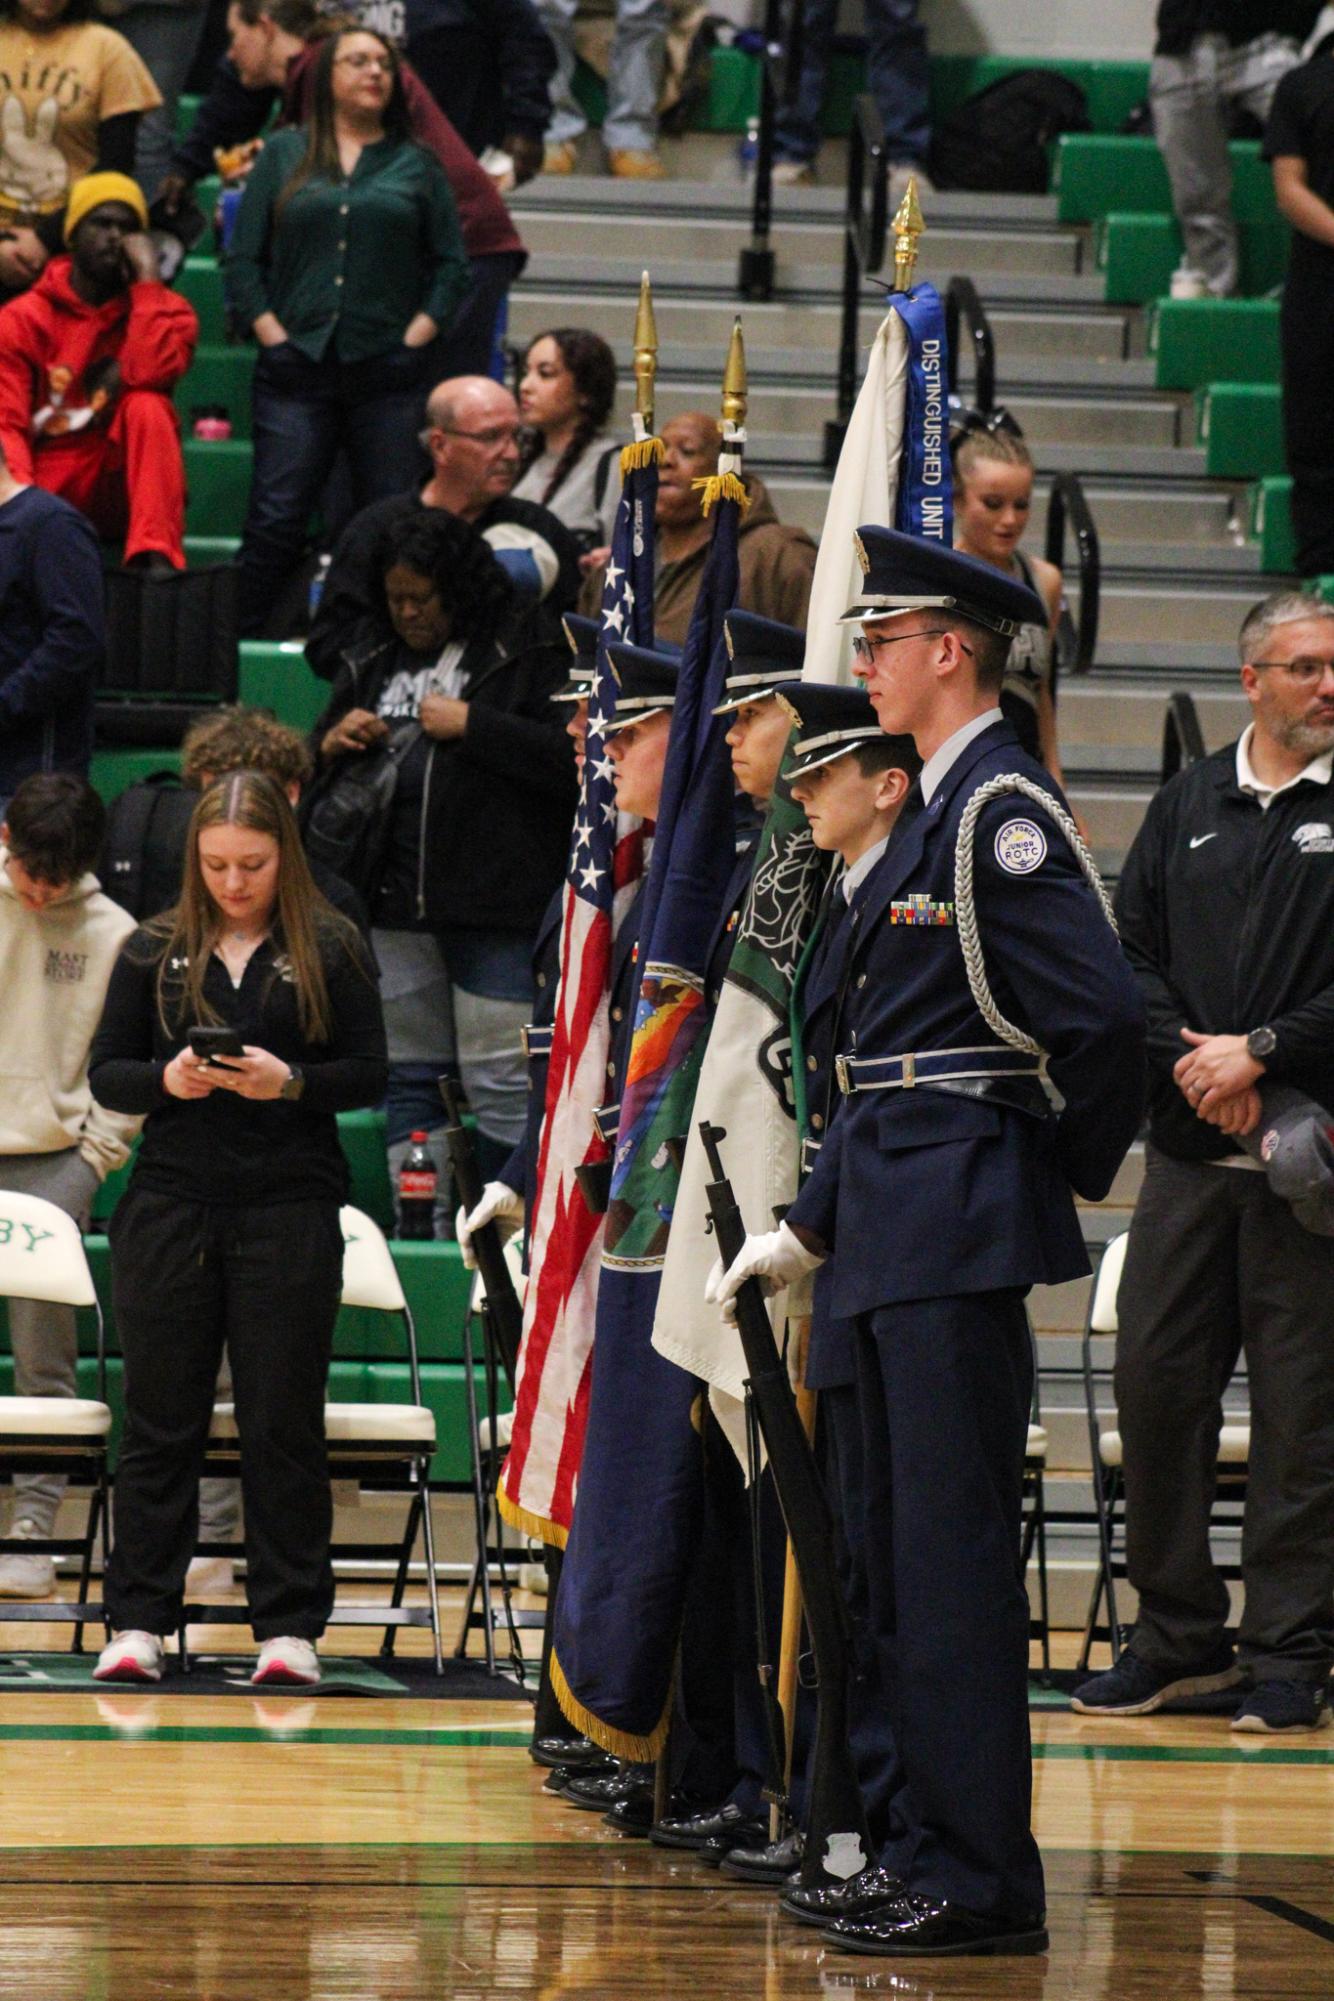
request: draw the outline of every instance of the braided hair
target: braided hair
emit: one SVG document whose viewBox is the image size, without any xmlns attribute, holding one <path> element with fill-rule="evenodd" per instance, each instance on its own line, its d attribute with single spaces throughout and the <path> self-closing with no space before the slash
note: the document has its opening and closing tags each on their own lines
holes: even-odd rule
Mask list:
<svg viewBox="0 0 1334 2001">
<path fill-rule="evenodd" d="M 616 362 L 610 346 L 592 330 L 577 328 L 560 328 L 543 331 L 528 344 L 528 355 L 544 338 L 553 341 L 575 384 L 580 415 L 570 439 L 539 499 L 547 506 L 583 456 L 590 443 L 610 417 L 616 394 Z M 546 449 L 542 431 L 533 428 L 521 447 L 520 477 L 528 471 Z"/>
</svg>

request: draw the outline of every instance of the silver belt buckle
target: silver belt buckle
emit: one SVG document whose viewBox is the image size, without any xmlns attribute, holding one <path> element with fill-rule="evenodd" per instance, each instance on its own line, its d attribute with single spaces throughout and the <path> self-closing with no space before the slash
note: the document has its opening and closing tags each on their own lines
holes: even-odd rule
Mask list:
<svg viewBox="0 0 1334 2001">
<path fill-rule="evenodd" d="M 853 1086 L 849 1071 L 849 1058 L 841 1053 L 836 1055 L 834 1063 L 835 1077 L 839 1091 L 844 1097 L 852 1094 Z"/>
<path fill-rule="evenodd" d="M 903 1088 L 914 1088 L 917 1080 L 916 1076 L 915 1053 L 908 1053 L 899 1058 L 902 1072 L 901 1082 Z"/>
</svg>

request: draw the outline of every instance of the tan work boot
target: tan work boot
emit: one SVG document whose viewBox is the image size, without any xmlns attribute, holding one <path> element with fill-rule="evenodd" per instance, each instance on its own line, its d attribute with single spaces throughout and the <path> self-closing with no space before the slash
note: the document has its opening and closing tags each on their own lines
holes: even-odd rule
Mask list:
<svg viewBox="0 0 1334 2001">
<path fill-rule="evenodd" d="M 607 156 L 610 173 L 615 177 L 648 180 L 667 178 L 667 169 L 659 154 L 653 150 L 625 149 L 609 149 Z"/>
<path fill-rule="evenodd" d="M 578 149 L 574 140 L 545 145 L 542 171 L 549 174 L 568 175 L 576 173 L 578 161 Z"/>
</svg>

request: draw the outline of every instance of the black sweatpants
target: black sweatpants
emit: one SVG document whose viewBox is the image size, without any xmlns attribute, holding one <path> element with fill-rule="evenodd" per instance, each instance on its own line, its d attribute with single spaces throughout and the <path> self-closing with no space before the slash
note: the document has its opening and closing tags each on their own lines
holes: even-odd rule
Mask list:
<svg viewBox="0 0 1334 2001">
<path fill-rule="evenodd" d="M 1306 577 L 1334 571 L 1334 290 L 1313 277 L 1302 281 L 1290 277 L 1284 289 L 1280 316 L 1284 434 L 1288 469 L 1293 479 L 1292 510 L 1298 573 Z"/>
<path fill-rule="evenodd" d="M 231 1208 L 179 1200 L 131 1186 L 114 1212 L 110 1232 L 115 1319 L 124 1362 L 126 1420 L 115 1480 L 114 1541 L 106 1578 L 106 1606 L 114 1628 L 175 1631 L 197 1530 L 198 1483 L 224 1343 L 229 1353 L 240 1442 L 249 1602 L 253 1632 L 260 1642 L 279 1635 L 317 1639 L 334 1603 L 329 1549 L 332 1515 L 323 1415 L 333 1328 L 340 1298 L 343 1249 L 337 1202 L 327 1199 Z"/>
<path fill-rule="evenodd" d="M 1259 1172 L 1175 1160 L 1150 1145 L 1120 1286 L 1115 1386 L 1124 1460 L 1128 1573 L 1140 1600 L 1132 1651 L 1157 1667 L 1194 1668 L 1223 1647 L 1230 1598 L 1210 1553 L 1208 1530 L 1222 1417 L 1221 1398 L 1243 1348 L 1247 1357 L 1251 1414 L 1251 1452 L 1242 1548 L 1245 1599 L 1238 1654 L 1255 1678 L 1323 1682 L 1334 1658 L 1334 1240 L 1306 1232 Z"/>
</svg>

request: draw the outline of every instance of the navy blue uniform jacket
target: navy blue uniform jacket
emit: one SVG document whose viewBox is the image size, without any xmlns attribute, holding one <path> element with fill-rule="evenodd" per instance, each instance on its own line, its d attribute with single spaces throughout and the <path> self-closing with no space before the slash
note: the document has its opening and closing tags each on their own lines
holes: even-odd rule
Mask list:
<svg viewBox="0 0 1334 2001">
<path fill-rule="evenodd" d="M 1071 1190 L 1093 1200 L 1105 1194 L 1139 1124 L 1145 1089 L 1145 1026 L 1141 995 L 1115 937 L 1058 827 L 1025 797 L 990 801 L 975 830 L 975 901 L 990 989 L 1003 1014 L 1040 1042 L 1064 1109 L 1043 1115 L 929 1087 L 856 1093 L 846 1101 L 787 1220 L 813 1232 L 834 1254 L 830 1308 L 843 1317 L 899 1302 L 1064 1281 L 1089 1269 Z M 893 924 L 890 905 L 916 893 L 953 905 L 956 834 L 967 801 L 982 784 L 1001 774 L 1018 772 L 1060 797 L 1047 772 L 1021 750 L 1011 726 L 999 721 L 965 746 L 925 809 L 900 826 L 851 915 L 838 1050 L 868 1057 L 997 1043 L 971 998 L 956 926 Z M 1047 850 L 1037 866 L 1022 875 L 1003 868 L 994 851 L 998 833 L 1014 818 L 1039 824 Z"/>
</svg>

